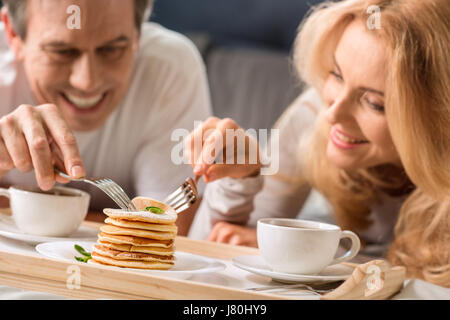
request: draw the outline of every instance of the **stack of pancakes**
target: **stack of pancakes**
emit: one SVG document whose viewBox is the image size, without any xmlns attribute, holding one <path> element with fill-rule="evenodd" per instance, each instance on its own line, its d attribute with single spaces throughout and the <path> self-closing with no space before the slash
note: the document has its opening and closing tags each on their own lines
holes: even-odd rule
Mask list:
<svg viewBox="0 0 450 320">
<path fill-rule="evenodd" d="M 177 234 L 177 227 L 175 223 L 177 215 L 171 207 L 163 203 L 147 198 L 141 197 L 133 198 L 133 203 L 139 211 L 131 212 L 118 209 L 104 209 L 104 213 L 108 216 L 105 221 L 106 225 L 100 227 L 100 232 L 98 236 L 98 240 L 92 251 L 92 258 L 88 263 L 94 263 L 128 268 L 151 269 L 168 270 L 174 265 L 174 240 Z M 145 210 L 146 207 L 157 207 L 165 211 L 162 213 L 155 213 Z"/>
</svg>

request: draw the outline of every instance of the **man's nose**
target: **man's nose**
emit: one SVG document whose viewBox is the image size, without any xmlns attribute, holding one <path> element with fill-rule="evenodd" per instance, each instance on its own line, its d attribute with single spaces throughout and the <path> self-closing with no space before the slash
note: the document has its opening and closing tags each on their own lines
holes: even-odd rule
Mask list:
<svg viewBox="0 0 450 320">
<path fill-rule="evenodd" d="M 330 124 L 335 124 L 340 122 L 344 122 L 352 118 L 352 115 L 354 111 L 354 106 L 352 102 L 352 98 L 347 92 L 343 92 L 340 94 L 333 100 L 331 104 L 326 111 L 326 118 Z"/>
<path fill-rule="evenodd" d="M 77 60 L 73 65 L 70 80 L 71 85 L 75 88 L 84 91 L 92 91 L 98 88 L 99 84 L 101 80 L 100 70 L 100 66 L 95 63 L 94 58 L 88 53 L 83 53 Z"/>
</svg>

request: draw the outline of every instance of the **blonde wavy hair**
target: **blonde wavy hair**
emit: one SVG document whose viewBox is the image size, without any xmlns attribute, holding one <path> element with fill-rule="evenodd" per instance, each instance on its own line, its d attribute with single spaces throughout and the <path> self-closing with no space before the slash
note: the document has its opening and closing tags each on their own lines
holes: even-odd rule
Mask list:
<svg viewBox="0 0 450 320">
<path fill-rule="evenodd" d="M 308 183 L 323 193 L 332 205 L 337 222 L 341 227 L 359 232 L 368 227 L 370 223 L 368 218 L 372 204 L 377 201 L 382 192 L 402 194 L 407 197 L 400 210 L 394 233 L 395 237 L 387 253 L 387 259 L 394 265 L 406 265 L 408 276 L 422 279 L 450 288 L 450 66 L 448 62 L 450 49 L 450 6 L 447 0 L 347 0 L 339 2 L 327 2 L 313 8 L 300 27 L 294 50 L 294 63 L 303 81 L 313 86 L 321 92 L 324 82 L 333 66 L 333 55 L 339 40 L 348 24 L 355 19 L 362 19 L 365 24 L 369 16 L 367 9 L 372 5 L 379 6 L 381 15 L 381 28 L 370 30 L 386 43 L 389 64 L 385 96 L 385 107 L 389 130 L 403 165 L 402 170 L 386 165 L 349 172 L 338 168 L 329 162 L 325 153 L 330 128 L 321 114 L 307 153 L 308 157 L 305 162 Z"/>
</svg>

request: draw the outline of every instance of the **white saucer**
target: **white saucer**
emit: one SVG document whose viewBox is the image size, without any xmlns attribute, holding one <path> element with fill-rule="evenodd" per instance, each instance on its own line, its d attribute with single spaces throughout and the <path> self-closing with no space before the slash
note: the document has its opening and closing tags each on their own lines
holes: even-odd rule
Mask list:
<svg viewBox="0 0 450 320">
<path fill-rule="evenodd" d="M 95 241 L 97 238 L 98 230 L 93 229 L 88 227 L 82 226 L 68 237 L 49 237 L 34 235 L 27 234 L 23 233 L 18 229 L 13 220 L 10 216 L 0 214 L 0 236 L 16 240 L 22 241 L 29 244 L 34 245 L 39 243 L 55 241 L 73 240 L 84 241 Z"/>
<path fill-rule="evenodd" d="M 350 267 L 340 264 L 334 265 L 327 267 L 317 275 L 309 275 L 295 274 L 275 272 L 267 265 L 261 256 L 251 255 L 253 256 L 241 256 L 232 259 L 233 264 L 237 267 L 256 274 L 272 278 L 275 281 L 286 283 L 301 283 L 324 282 L 329 282 L 345 280 L 351 275 L 354 269 Z"/>
<path fill-rule="evenodd" d="M 226 264 L 213 259 L 201 256 L 178 251 L 175 251 L 175 265 L 169 270 L 148 270 L 129 268 L 124 268 L 112 266 L 101 266 L 119 270 L 130 270 L 164 276 L 171 276 L 182 279 L 186 279 L 196 274 L 221 271 L 226 268 Z M 36 251 L 47 257 L 73 263 L 78 263 L 74 256 L 81 256 L 81 254 L 74 249 L 74 245 L 77 244 L 83 247 L 87 251 L 91 252 L 95 242 L 71 241 L 63 241 L 59 242 L 54 242 L 42 243 L 36 246 Z"/>
</svg>

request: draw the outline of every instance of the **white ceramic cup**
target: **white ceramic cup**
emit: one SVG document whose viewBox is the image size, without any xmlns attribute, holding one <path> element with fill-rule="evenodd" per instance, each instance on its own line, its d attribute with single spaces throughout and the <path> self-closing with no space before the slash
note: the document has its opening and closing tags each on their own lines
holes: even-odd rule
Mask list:
<svg viewBox="0 0 450 320">
<path fill-rule="evenodd" d="M 90 198 L 89 194 L 81 190 L 65 187 L 55 187 L 49 191 L 41 191 L 37 188 L 12 186 L 8 189 L 0 188 L 0 195 L 10 198 L 10 205 L 12 213 L 12 217 L 18 229 L 23 233 L 41 236 L 58 237 L 63 237 L 68 236 L 79 228 L 88 211 Z"/>
<path fill-rule="evenodd" d="M 266 263 L 276 272 L 313 275 L 321 272 L 325 267 L 352 259 L 358 252 L 360 248 L 360 241 L 357 235 L 350 231 L 343 231 L 337 226 L 329 224 L 312 221 L 294 219 L 272 218 L 264 218 L 257 221 L 257 236 L 258 246 L 261 254 Z M 341 238 L 349 238 L 352 242 L 351 249 L 340 257 L 334 258 Z"/>
</svg>

